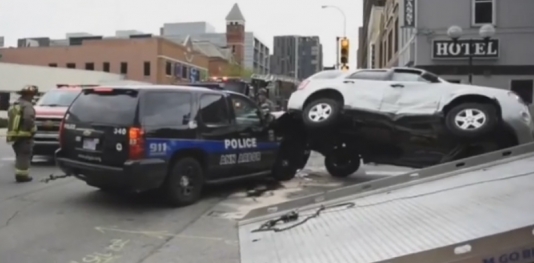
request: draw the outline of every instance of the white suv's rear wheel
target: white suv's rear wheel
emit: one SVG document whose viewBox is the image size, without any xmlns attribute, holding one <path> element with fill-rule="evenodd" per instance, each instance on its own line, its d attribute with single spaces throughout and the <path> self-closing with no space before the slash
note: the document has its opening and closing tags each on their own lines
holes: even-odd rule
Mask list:
<svg viewBox="0 0 534 263">
<path fill-rule="evenodd" d="M 339 118 L 341 107 L 340 103 L 338 101 L 331 99 L 318 99 L 309 103 L 304 109 L 302 113 L 303 122 L 307 127 L 314 128 L 318 128 L 327 127 L 332 125 L 336 123 Z"/>
</svg>

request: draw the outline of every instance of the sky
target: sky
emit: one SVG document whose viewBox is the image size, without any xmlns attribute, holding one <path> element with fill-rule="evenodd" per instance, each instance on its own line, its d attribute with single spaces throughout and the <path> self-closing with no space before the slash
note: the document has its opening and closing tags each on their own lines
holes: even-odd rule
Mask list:
<svg viewBox="0 0 534 263">
<path fill-rule="evenodd" d="M 340 11 L 332 8 L 322 9 L 323 5 L 337 6 L 346 14 L 346 35 L 351 40 L 350 59 L 350 66 L 355 68 L 358 37 L 358 28 L 362 23 L 362 0 L 272 0 L 268 1 L 252 0 L 203 0 L 199 1 L 175 0 L 35 0 L 0 0 L 0 36 L 5 36 L 5 46 L 16 46 L 17 39 L 31 37 L 65 38 L 65 33 L 82 32 L 98 35 L 113 36 L 116 30 L 138 30 L 146 33 L 159 34 L 159 29 L 164 23 L 205 21 L 213 25 L 219 33 L 225 31 L 225 18 L 234 3 L 238 3 L 246 21 L 246 31 L 252 32 L 272 50 L 274 35 L 318 35 L 323 45 L 324 66 L 332 66 L 335 62 L 335 36 L 343 36 L 344 19 Z"/>
</svg>

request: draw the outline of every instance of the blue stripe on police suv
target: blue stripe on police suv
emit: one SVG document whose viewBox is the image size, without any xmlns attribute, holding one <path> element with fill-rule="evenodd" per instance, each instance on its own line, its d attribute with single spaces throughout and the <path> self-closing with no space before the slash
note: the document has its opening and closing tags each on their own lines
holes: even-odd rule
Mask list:
<svg viewBox="0 0 534 263">
<path fill-rule="evenodd" d="M 226 147 L 224 140 L 198 140 L 194 139 L 190 140 L 180 139 L 160 139 L 150 138 L 146 140 L 147 149 L 146 152 L 146 157 L 159 157 L 170 158 L 176 151 L 188 149 L 200 149 L 210 154 L 227 153 L 233 153 L 238 152 L 239 148 Z M 279 142 L 258 142 L 255 147 L 250 149 L 260 150 L 261 151 L 278 149 Z"/>
</svg>

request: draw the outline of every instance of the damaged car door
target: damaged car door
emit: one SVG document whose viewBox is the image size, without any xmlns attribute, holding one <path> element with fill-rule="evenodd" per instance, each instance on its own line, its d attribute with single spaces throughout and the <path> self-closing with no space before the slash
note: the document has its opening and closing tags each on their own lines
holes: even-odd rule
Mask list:
<svg viewBox="0 0 534 263">
<path fill-rule="evenodd" d="M 444 86 L 439 81 L 437 77 L 435 79 L 428 76 L 424 76 L 422 71 L 407 69 L 395 69 L 391 75 L 391 80 L 386 81 L 388 88 L 385 90 L 381 106 L 380 111 L 394 117 L 396 119 L 409 116 L 430 116 L 436 114 L 441 96 Z"/>
</svg>

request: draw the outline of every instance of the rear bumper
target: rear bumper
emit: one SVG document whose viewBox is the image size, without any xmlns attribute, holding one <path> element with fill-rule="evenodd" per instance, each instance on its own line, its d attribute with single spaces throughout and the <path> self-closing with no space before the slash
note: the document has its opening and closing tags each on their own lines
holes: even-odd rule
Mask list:
<svg viewBox="0 0 534 263">
<path fill-rule="evenodd" d="M 157 188 L 164 182 L 167 172 L 167 166 L 165 160 L 155 159 L 147 159 L 125 162 L 122 167 L 114 167 L 103 165 L 89 163 L 71 159 L 63 155 L 61 149 L 58 149 L 55 154 L 57 166 L 65 173 L 74 176 L 92 186 L 99 187 L 111 187 L 133 192 L 141 192 Z"/>
</svg>

